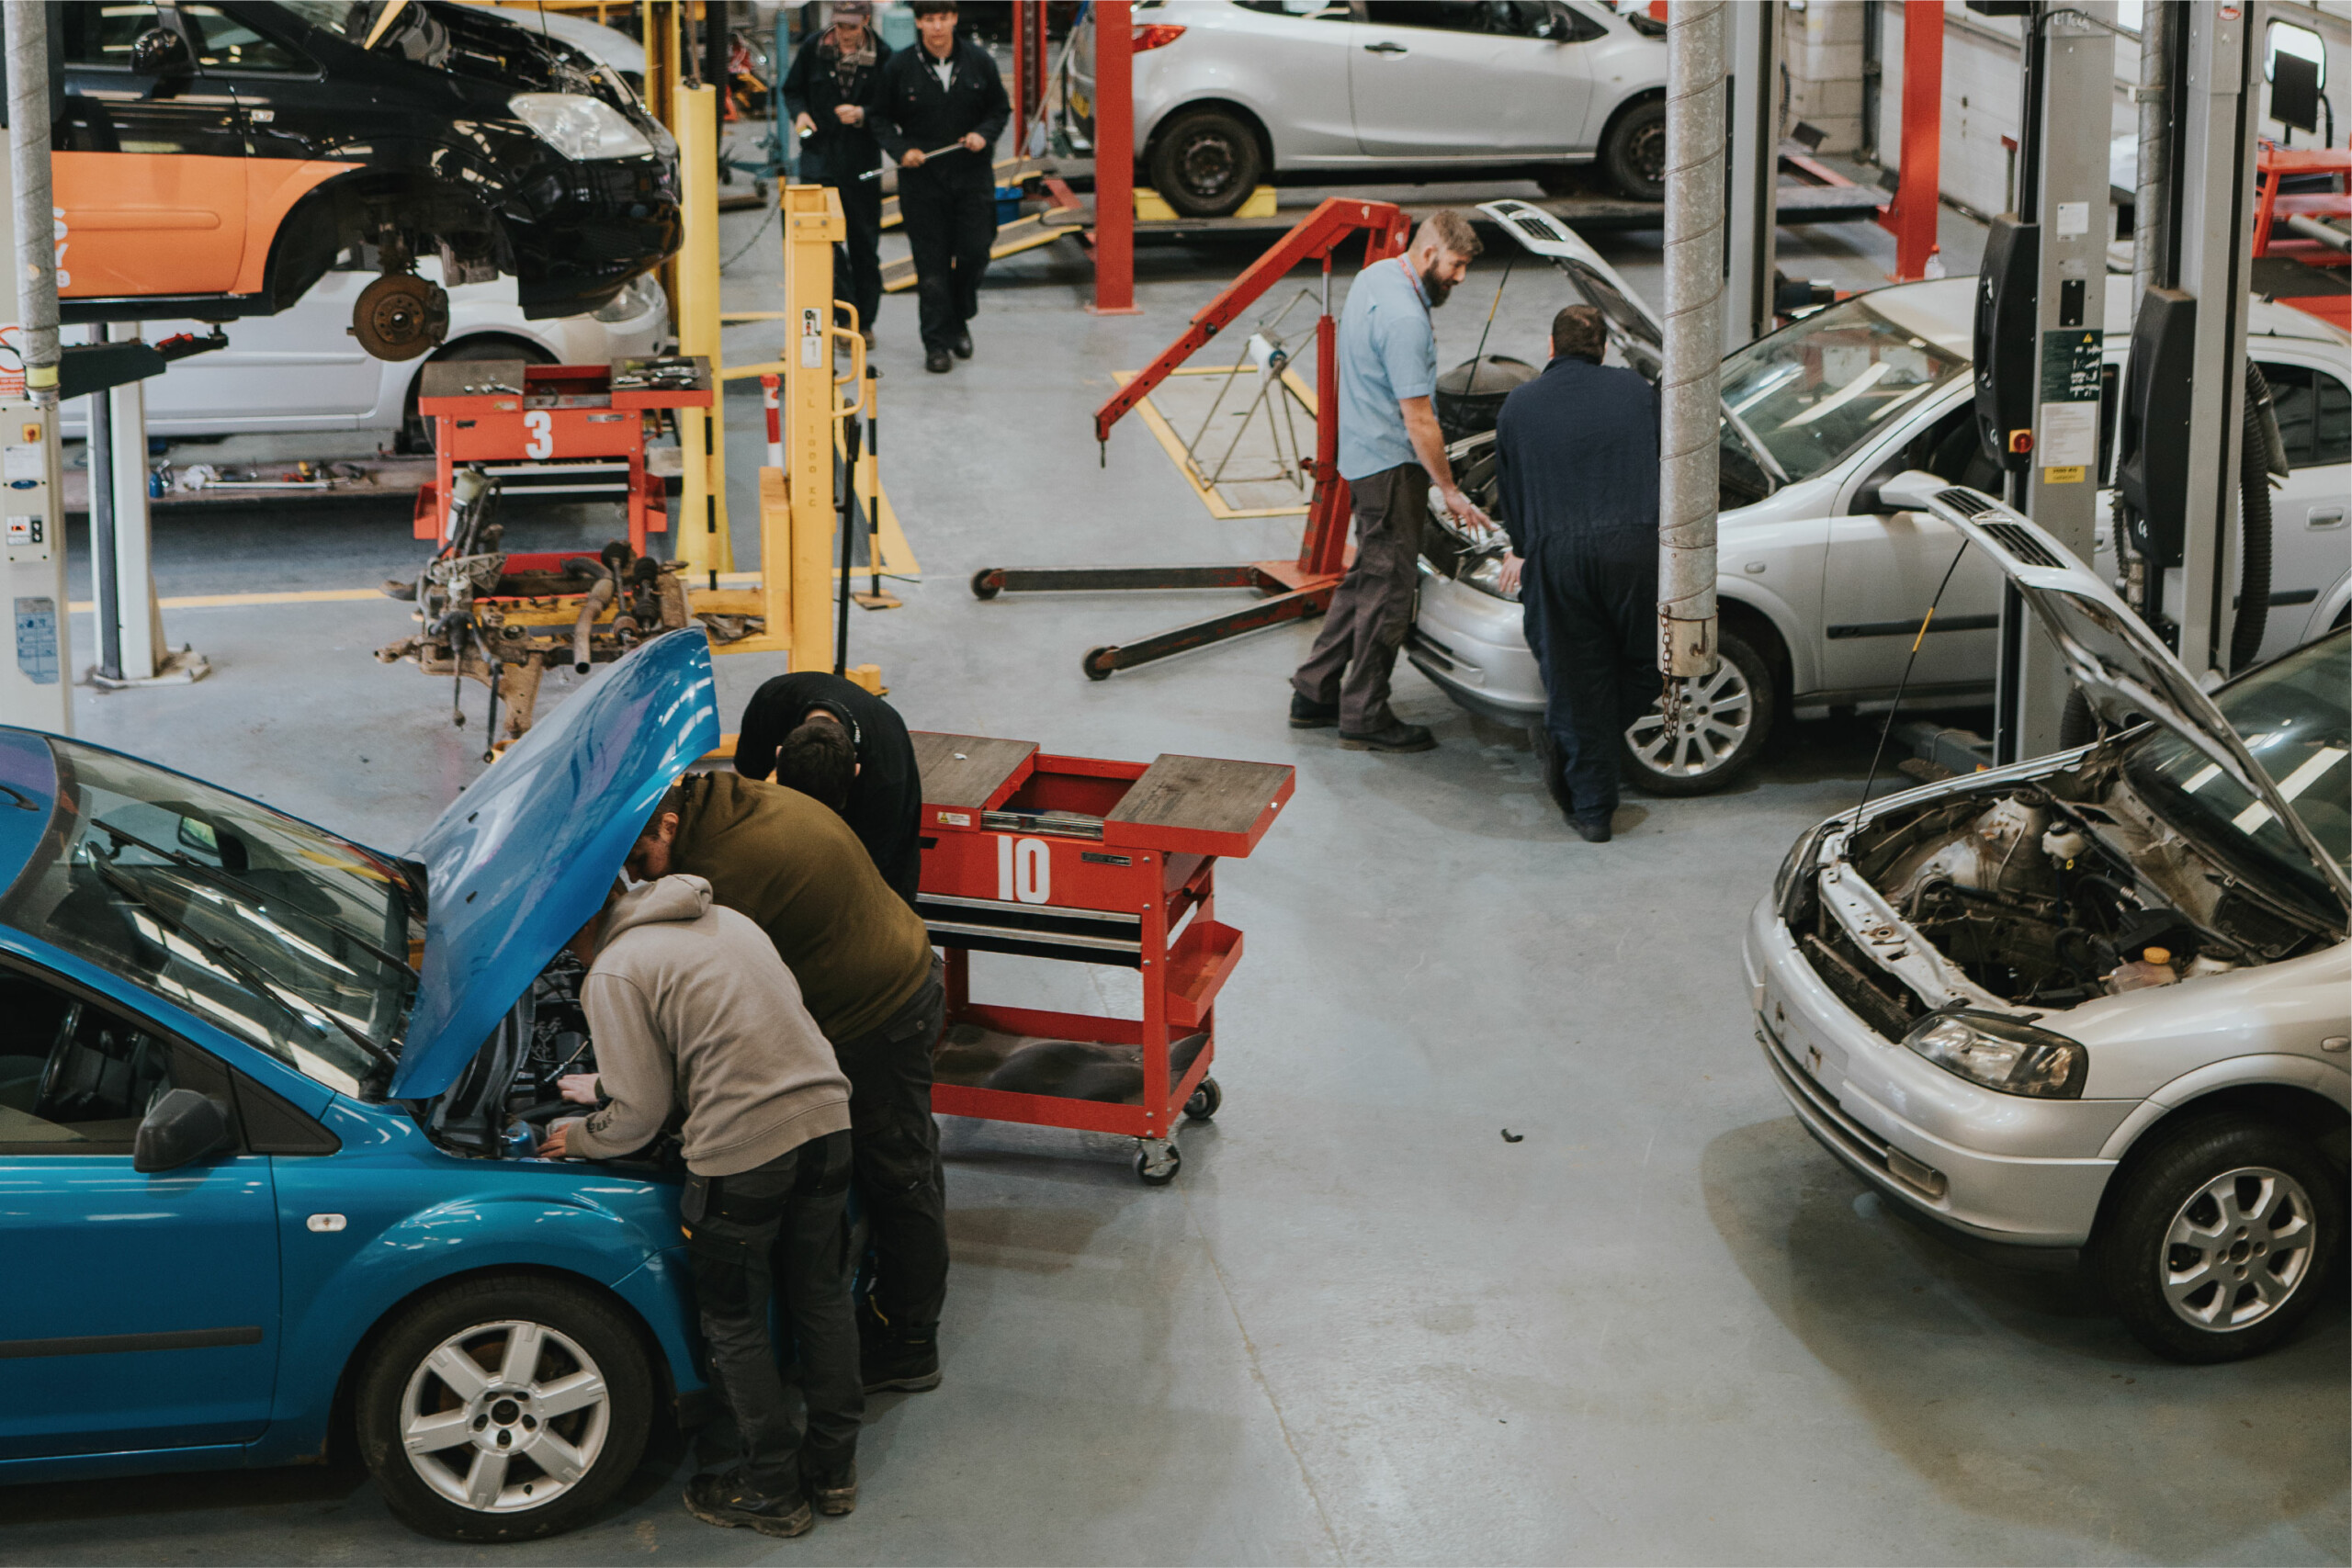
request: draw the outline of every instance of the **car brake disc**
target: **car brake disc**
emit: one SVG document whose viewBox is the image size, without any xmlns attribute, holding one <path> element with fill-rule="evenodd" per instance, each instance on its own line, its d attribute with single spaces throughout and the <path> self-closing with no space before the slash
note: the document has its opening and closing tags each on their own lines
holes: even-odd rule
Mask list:
<svg viewBox="0 0 2352 1568">
<path fill-rule="evenodd" d="M 351 333 L 371 356 L 389 362 L 414 358 L 440 344 L 446 337 L 448 322 L 448 300 L 445 289 L 416 275 L 395 273 L 380 276 L 364 289 L 355 306 Z"/>
</svg>

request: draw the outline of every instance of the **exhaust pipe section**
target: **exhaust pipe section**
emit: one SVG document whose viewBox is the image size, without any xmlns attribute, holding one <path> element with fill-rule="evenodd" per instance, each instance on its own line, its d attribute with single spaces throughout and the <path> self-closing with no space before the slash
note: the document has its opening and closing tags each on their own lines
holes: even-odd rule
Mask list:
<svg viewBox="0 0 2352 1568">
<path fill-rule="evenodd" d="M 60 336 L 56 268 L 56 227 L 51 188 L 49 6 L 28 0 L 8 0 L 5 7 L 9 142 L 17 268 L 17 296 L 27 392 L 36 405 L 53 408 L 59 401 Z"/>
<path fill-rule="evenodd" d="M 1665 230 L 1666 307 L 1660 462 L 1659 667 L 1667 681 L 1670 721 L 1682 678 L 1708 675 L 1717 667 L 1716 556 L 1725 206 L 1725 0 L 1674 0 L 1669 6 Z"/>
</svg>

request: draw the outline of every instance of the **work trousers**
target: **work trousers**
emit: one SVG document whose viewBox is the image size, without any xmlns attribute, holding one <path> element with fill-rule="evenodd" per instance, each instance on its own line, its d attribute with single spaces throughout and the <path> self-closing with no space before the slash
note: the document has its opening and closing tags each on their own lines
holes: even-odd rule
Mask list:
<svg viewBox="0 0 2352 1568">
<path fill-rule="evenodd" d="M 1657 669 L 1657 543 L 1655 529 L 1617 531 L 1590 539 L 1535 541 L 1525 558 L 1521 585 L 1525 637 L 1539 664 L 1547 696 L 1544 723 L 1555 749 L 1568 815 L 1588 824 L 1606 819 L 1620 803 L 1619 749 L 1624 730 L 1658 698 L 1662 685 Z"/>
<path fill-rule="evenodd" d="M 949 1261 L 944 1216 L 944 1171 L 931 1104 L 933 1057 L 944 1018 L 944 965 L 934 957 L 931 976 L 912 998 L 875 1031 L 835 1044 L 837 1060 L 851 1084 L 851 1110 L 856 1177 L 875 1266 L 869 1302 L 884 1325 L 894 1337 L 926 1339 L 935 1334 L 944 1297 Z"/>
<path fill-rule="evenodd" d="M 997 227 L 992 178 L 981 155 L 958 152 L 943 161 L 959 170 L 899 169 L 899 188 L 901 212 L 916 270 L 921 336 L 926 352 L 948 352 L 977 313 L 978 287 L 987 268 Z"/>
<path fill-rule="evenodd" d="M 1357 546 L 1355 558 L 1333 595 L 1308 658 L 1293 675 L 1294 689 L 1313 703 L 1339 702 L 1338 728 L 1346 734 L 1374 734 L 1396 722 L 1388 704 L 1394 666 L 1413 618 L 1422 532 L 1428 511 L 1429 477 L 1418 463 L 1407 463 L 1351 483 Z"/>
<path fill-rule="evenodd" d="M 853 1463 L 864 1407 L 858 1342 L 851 1298 L 853 1264 L 844 1204 L 853 1169 L 852 1134 L 839 1132 L 812 1140 L 764 1166 L 731 1177 L 691 1177 L 682 1199 L 689 1263 L 715 1385 L 740 1432 L 748 1480 L 762 1494 L 795 1504 L 802 1498 L 802 1477 L 832 1477 Z M 805 1438 L 786 1396 L 769 1328 L 772 1297 L 797 1346 L 808 1422 Z"/>
<path fill-rule="evenodd" d="M 838 186 L 846 228 L 845 240 L 835 247 L 835 264 L 839 277 L 835 288 L 835 298 L 846 300 L 856 308 L 860 328 L 873 330 L 883 293 L 878 248 L 881 228 L 882 196 L 878 180 L 861 180 L 852 177 Z"/>
</svg>

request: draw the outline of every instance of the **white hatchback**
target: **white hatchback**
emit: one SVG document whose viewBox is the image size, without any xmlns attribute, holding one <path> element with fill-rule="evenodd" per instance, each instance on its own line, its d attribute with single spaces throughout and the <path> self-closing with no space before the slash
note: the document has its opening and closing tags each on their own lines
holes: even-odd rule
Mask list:
<svg viewBox="0 0 2352 1568">
<path fill-rule="evenodd" d="M 1885 485 L 1905 508 L 1933 516 L 2014 582 L 2100 716 L 2102 739 L 2078 750 L 1868 801 L 1803 836 L 1749 919 L 1745 950 L 1758 1043 L 1792 1111 L 1824 1146 L 1894 1202 L 1967 1236 L 2012 1247 L 2076 1250 L 2126 1326 L 2155 1352 L 2189 1362 L 2237 1359 L 2273 1345 L 2324 1297 L 2344 1237 L 2352 1026 L 2352 631 L 2337 629 L 2207 695 L 2118 598 L 2047 533 L 1985 494 L 1909 471 Z"/>
<path fill-rule="evenodd" d="M 1179 212 L 1192 217 L 1232 214 L 1272 172 L 1399 170 L 1419 175 L 1521 165 L 1549 187 L 1569 177 L 1569 169 L 1594 164 L 1624 196 L 1653 202 L 1664 198 L 1664 28 L 1637 8 L 1623 15 L 1594 0 L 1145 0 L 1134 8 L 1134 150 L 1144 178 Z M 1091 7 L 1073 33 L 1069 105 L 1091 146 L 1094 80 Z"/>
<path fill-rule="evenodd" d="M 1973 423 L 1973 277 L 1882 288 L 1830 306 L 1728 355 L 1724 366 L 1723 508 L 1718 527 L 1721 666 L 1671 731 L 1657 711 L 1630 726 L 1622 760 L 1627 781 L 1656 794 L 1692 794 L 1729 784 L 1759 750 L 1777 714 L 1890 701 L 1924 614 L 1955 553 L 1957 538 L 1939 518 L 1888 502 L 1883 481 L 1906 468 L 1931 471 L 1952 482 L 1994 489 L 1997 472 L 1981 453 Z M 2263 657 L 2272 657 L 2345 620 L 2352 602 L 2352 335 L 2293 309 L 2256 299 L 2250 307 L 2248 353 L 2271 385 L 2291 473 L 2271 497 L 2273 556 Z M 1464 707 L 1514 726 L 1540 721 L 1545 694 L 1516 598 L 1499 592 L 1498 557 L 1463 547 L 1440 519 L 1428 532 L 1419 606 L 1406 650 L 1412 662 Z M 1904 701 L 1918 707 L 1979 700 L 1992 692 L 2002 580 L 1989 558 L 1962 556 L 1918 653 Z M 1656 317 L 1609 265 L 1553 215 L 1522 202 L 1500 201 L 1480 209 L 1605 313 L 1615 362 L 1656 377 L 1664 337 Z M 1454 444 L 1454 467 L 1467 491 L 1491 507 L 1494 463 L 1490 433 Z M 2130 333 L 2127 280 L 2110 279 L 2106 319 L 2110 410 Z M 2113 573 L 2103 490 L 2098 568 Z M 2112 467 L 2112 418 L 2103 418 L 2101 471 Z"/>
<path fill-rule="evenodd" d="M 175 362 L 165 373 L 143 382 L 148 431 L 154 435 L 215 435 L 259 432 L 398 431 L 413 447 L 424 438 L 415 412 L 415 390 L 425 365 L 454 360 L 515 359 L 542 364 L 602 364 L 653 353 L 669 333 L 667 296 L 651 273 L 632 280 L 615 299 L 591 315 L 533 321 L 524 316 L 512 276 L 450 288 L 448 335 L 433 355 L 403 362 L 370 357 L 347 330 L 357 294 L 379 275 L 375 267 L 352 267 L 347 260 L 322 276 L 296 303 L 274 316 L 244 318 L 225 324 L 229 346 Z M 202 322 L 161 321 L 141 323 L 150 342 L 184 332 L 203 335 L 213 330 Z M 82 436 L 85 408 L 77 399 L 63 409 L 63 434 Z M 439 283 L 438 257 L 419 258 L 419 274 Z"/>
</svg>

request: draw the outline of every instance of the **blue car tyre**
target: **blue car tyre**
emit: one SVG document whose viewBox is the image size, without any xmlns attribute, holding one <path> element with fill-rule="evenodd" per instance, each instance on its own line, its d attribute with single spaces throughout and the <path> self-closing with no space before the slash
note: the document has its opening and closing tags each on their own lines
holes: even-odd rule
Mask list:
<svg viewBox="0 0 2352 1568">
<path fill-rule="evenodd" d="M 652 1374 L 644 1345 L 622 1311 L 587 1287 L 541 1274 L 499 1274 L 471 1278 L 427 1294 L 401 1311 L 368 1353 L 356 1404 L 361 1452 L 393 1515 L 420 1532 L 448 1540 L 475 1542 L 523 1540 L 555 1535 L 586 1523 L 626 1482 L 643 1454 L 655 1404 Z"/>
</svg>

